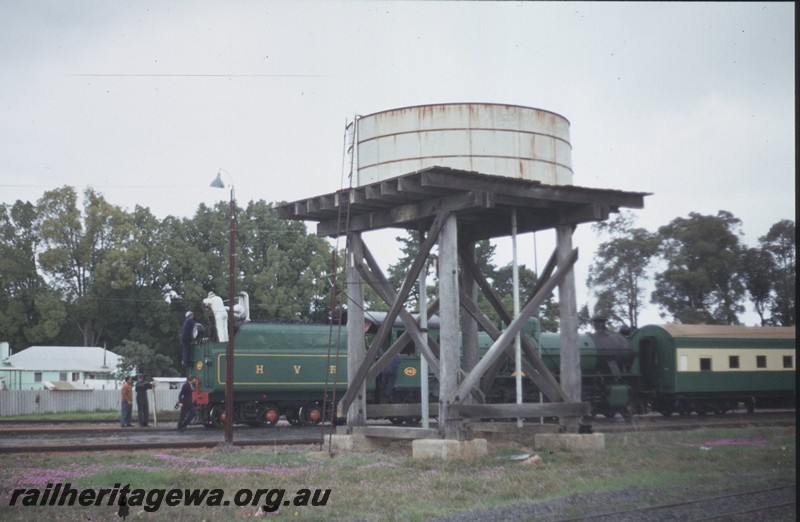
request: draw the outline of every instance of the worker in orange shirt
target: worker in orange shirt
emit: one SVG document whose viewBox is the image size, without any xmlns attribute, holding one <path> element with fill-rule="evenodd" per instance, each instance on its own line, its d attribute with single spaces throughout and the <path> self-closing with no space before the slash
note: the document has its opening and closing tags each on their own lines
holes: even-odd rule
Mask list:
<svg viewBox="0 0 800 522">
<path fill-rule="evenodd" d="M 121 427 L 132 427 L 132 417 L 133 393 L 130 376 L 125 378 L 121 391 L 121 422 L 120 420 Z"/>
</svg>

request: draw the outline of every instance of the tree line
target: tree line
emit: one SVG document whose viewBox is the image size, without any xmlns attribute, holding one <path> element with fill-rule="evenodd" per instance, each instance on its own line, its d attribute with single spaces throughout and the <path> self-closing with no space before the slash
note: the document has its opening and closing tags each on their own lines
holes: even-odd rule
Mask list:
<svg viewBox="0 0 800 522">
<path fill-rule="evenodd" d="M 70 186 L 45 192 L 36 203 L 19 201 L 0 206 L 0 338 L 17 350 L 36 344 L 102 346 L 139 361 L 139 369 L 151 375 L 177 374 L 180 327 L 187 310 L 202 318 L 201 303 L 209 291 L 228 296 L 228 204 L 222 201 L 211 207 L 201 203 L 192 218 L 158 218 L 141 205 L 128 212 L 107 202 L 101 194 L 90 188 L 80 194 Z M 747 295 L 766 324 L 795 324 L 794 222 L 782 221 L 773 226 L 757 248 L 747 249 L 737 239 L 738 220 L 725 211 L 715 216 L 692 215 L 677 219 L 653 233 L 635 228 L 628 213 L 596 226 L 598 233 L 610 236 L 599 248 L 590 272 L 589 285 L 598 296 L 594 312 L 635 326 L 648 269 L 659 260 L 665 266 L 656 273 L 652 301 L 676 321 L 735 324 Z M 235 253 L 235 288 L 250 293 L 251 319 L 314 322 L 330 321 L 344 304 L 343 281 L 332 278 L 334 249 L 326 240 L 308 233 L 304 223 L 277 218 L 276 205 L 259 199 L 237 210 Z M 477 262 L 509 308 L 511 301 L 511 268 L 492 265 L 494 249 L 487 241 L 476 245 Z M 418 247 L 418 238 L 410 233 L 400 239 L 402 256 L 388 271 L 388 277 L 398 288 Z M 550 298 L 540 312 L 544 330 L 558 330 L 558 305 Z M 522 301 L 537 279 L 533 270 L 520 266 Z M 368 290 L 365 303 L 374 309 L 387 309 L 385 304 Z M 494 318 L 489 306 L 482 302 L 483 309 Z M 435 276 L 429 295 L 436 293 Z M 408 304 L 415 306 L 416 292 Z"/>
<path fill-rule="evenodd" d="M 678 217 L 654 232 L 636 227 L 631 212 L 621 212 L 614 219 L 592 225 L 597 233 L 608 238 L 600 244 L 590 268 L 587 284 L 597 297 L 594 314 L 610 318 L 618 325 L 637 327 L 637 319 L 644 305 L 646 286 L 651 279 L 654 286 L 649 301 L 659 307 L 661 317 L 683 324 L 704 324 L 737 325 L 748 303 L 759 317 L 762 326 L 794 326 L 796 321 L 796 252 L 795 221 L 782 220 L 772 225 L 753 248 L 741 243 L 741 221 L 729 212 L 721 210 L 714 216 L 691 212 L 688 217 Z M 586 306 L 582 312 L 586 317 L 588 310 Z"/>
<path fill-rule="evenodd" d="M 177 374 L 180 330 L 186 311 L 193 311 L 198 318 L 203 317 L 202 301 L 210 290 L 221 296 L 228 296 L 229 206 L 223 201 L 211 207 L 201 203 L 192 218 L 156 218 L 148 208 L 137 206 L 130 212 L 110 204 L 94 189 L 85 189 L 80 200 L 75 188 L 67 186 L 46 192 L 35 204 L 21 201 L 0 207 L 0 338 L 18 350 L 37 344 L 60 345 L 105 346 L 123 356 L 135 353 L 149 375 Z M 235 252 L 236 265 L 235 288 L 249 292 L 253 320 L 271 319 L 321 321 L 329 316 L 330 281 L 324 276 L 329 270 L 331 248 L 324 239 L 308 234 L 303 223 L 276 218 L 273 205 L 257 200 L 238 210 Z"/>
</svg>

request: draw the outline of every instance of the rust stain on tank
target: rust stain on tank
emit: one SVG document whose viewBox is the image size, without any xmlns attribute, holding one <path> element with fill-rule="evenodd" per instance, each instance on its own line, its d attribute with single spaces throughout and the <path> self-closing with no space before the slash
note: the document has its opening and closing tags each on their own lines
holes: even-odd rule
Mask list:
<svg viewBox="0 0 800 522">
<path fill-rule="evenodd" d="M 444 103 L 398 108 L 363 116 L 360 121 L 372 121 L 367 134 L 360 134 L 359 144 L 368 144 L 367 154 L 358 157 L 369 160 L 359 163 L 358 171 L 374 173 L 364 179 L 388 179 L 428 166 L 437 165 L 522 179 L 538 180 L 558 184 L 572 184 L 569 132 L 569 121 L 557 114 L 549 111 L 515 105 L 483 103 Z"/>
</svg>

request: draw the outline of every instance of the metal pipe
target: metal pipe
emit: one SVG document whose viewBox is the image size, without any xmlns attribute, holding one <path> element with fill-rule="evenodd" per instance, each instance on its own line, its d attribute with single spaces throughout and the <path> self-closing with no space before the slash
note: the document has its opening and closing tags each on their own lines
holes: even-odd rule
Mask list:
<svg viewBox="0 0 800 522">
<path fill-rule="evenodd" d="M 512 269 L 513 291 L 513 314 L 515 319 L 519 314 L 520 310 L 519 287 L 519 275 L 517 251 L 517 209 L 513 207 L 511 216 L 512 238 Z M 516 404 L 522 404 L 522 373 L 521 350 L 521 343 L 520 332 L 515 335 L 515 370 Z M 523 418 L 517 417 L 517 426 L 522 428 L 523 422 Z"/>
<path fill-rule="evenodd" d="M 235 233 L 236 213 L 235 190 L 230 173 L 220 168 L 216 177 L 211 186 L 215 188 L 226 188 L 221 178 L 222 171 L 226 173 L 231 180 L 230 187 L 229 236 L 229 297 L 228 326 L 226 350 L 225 395 L 225 442 L 231 445 L 233 441 L 233 413 L 234 335 L 235 275 Z"/>
<path fill-rule="evenodd" d="M 226 349 L 225 419 L 225 442 L 229 444 L 233 444 L 233 390 L 234 368 L 234 310 L 235 288 L 235 237 L 236 207 L 234 189 L 231 185 L 230 208 L 229 249 L 229 288 L 228 337 Z"/>
<path fill-rule="evenodd" d="M 420 378 L 421 400 L 421 420 L 423 428 L 429 429 L 429 399 L 428 364 L 420 349 Z M 426 342 L 428 337 L 427 298 L 427 293 L 426 289 L 428 264 L 426 261 L 419 275 L 419 314 L 420 327 L 424 335 Z M 424 239 L 424 232 L 420 231 L 420 244 Z"/>
</svg>

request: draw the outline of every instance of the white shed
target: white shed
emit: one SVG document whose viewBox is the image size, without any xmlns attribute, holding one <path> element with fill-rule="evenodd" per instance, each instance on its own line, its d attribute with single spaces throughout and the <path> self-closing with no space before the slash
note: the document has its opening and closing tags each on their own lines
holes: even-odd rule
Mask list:
<svg viewBox="0 0 800 522">
<path fill-rule="evenodd" d="M 116 389 L 120 385 L 111 376 L 117 370 L 118 355 L 101 347 L 49 346 L 32 346 L 13 355 L 9 355 L 8 343 L 0 343 L 0 389 L 17 390 L 42 389 L 76 390 L 97 389 Z"/>
</svg>

